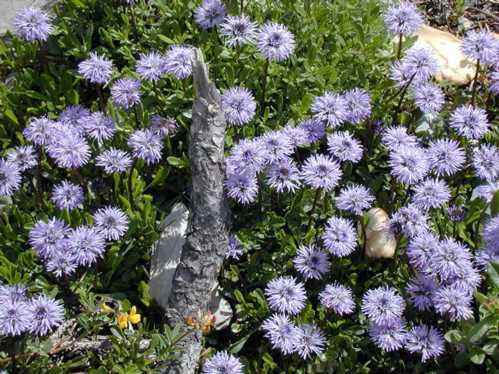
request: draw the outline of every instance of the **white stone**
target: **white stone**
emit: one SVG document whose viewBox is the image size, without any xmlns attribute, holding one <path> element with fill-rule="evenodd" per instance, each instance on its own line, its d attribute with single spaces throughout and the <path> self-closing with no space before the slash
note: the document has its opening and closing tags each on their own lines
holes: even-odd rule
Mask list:
<svg viewBox="0 0 499 374">
<path fill-rule="evenodd" d="M 179 264 L 183 246 L 185 242 L 185 236 L 188 223 L 189 211 L 181 202 L 174 205 L 170 213 L 165 219 L 162 225 L 162 230 L 160 238 L 153 248 L 151 259 L 150 276 L 150 291 L 151 295 L 159 305 L 166 309 L 168 305 L 168 299 L 171 292 L 172 282 L 177 265 Z"/>
<path fill-rule="evenodd" d="M 372 208 L 367 213 L 368 221 L 365 230 L 366 240 L 365 249 L 365 253 L 368 257 L 379 258 L 389 258 L 393 257 L 397 246 L 397 241 L 390 229 L 389 224 L 389 216 L 382 208 Z"/>
</svg>

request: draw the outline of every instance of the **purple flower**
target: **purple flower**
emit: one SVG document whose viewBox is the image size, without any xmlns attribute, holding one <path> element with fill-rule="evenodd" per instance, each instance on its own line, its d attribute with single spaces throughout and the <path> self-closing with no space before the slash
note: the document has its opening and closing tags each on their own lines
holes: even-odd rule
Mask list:
<svg viewBox="0 0 499 374">
<path fill-rule="evenodd" d="M 144 80 L 156 81 L 159 80 L 164 71 L 165 57 L 155 51 L 145 54 L 140 54 L 140 58 L 137 62 L 136 67 L 136 71 L 140 78 Z"/>
<path fill-rule="evenodd" d="M 102 167 L 107 174 L 117 173 L 124 172 L 130 168 L 133 162 L 127 152 L 114 148 L 110 148 L 99 155 L 96 159 L 96 165 Z"/>
<path fill-rule="evenodd" d="M 409 147 L 401 148 L 391 153 L 389 162 L 391 169 L 391 173 L 399 182 L 410 185 L 419 182 L 425 177 L 429 170 L 428 158 L 425 150 L 419 147 L 415 146 L 413 147 Z"/>
<path fill-rule="evenodd" d="M 40 336 L 44 336 L 54 328 L 58 327 L 64 321 L 64 308 L 61 302 L 45 295 L 41 295 L 31 299 L 28 305 L 28 311 L 31 317 L 31 321 L 29 329 L 31 333 Z"/>
<path fill-rule="evenodd" d="M 64 275 L 70 276 L 74 273 L 78 265 L 76 255 L 73 253 L 65 251 L 61 248 L 61 250 L 58 250 L 52 254 L 50 258 L 45 262 L 45 267 L 47 271 L 53 273 L 57 277 L 61 277 Z M 67 240 L 63 241 L 65 242 L 67 248 Z"/>
<path fill-rule="evenodd" d="M 337 186 L 342 175 L 342 172 L 337 162 L 335 161 L 329 156 L 321 154 L 313 154 L 306 159 L 301 169 L 301 176 L 304 183 L 313 188 L 318 189 L 322 189 L 327 192 L 329 192 Z"/>
<path fill-rule="evenodd" d="M 499 95 L 499 70 L 497 70 L 490 73 L 489 80 L 490 81 L 489 90 L 492 94 Z"/>
<path fill-rule="evenodd" d="M 362 158 L 363 154 L 363 148 L 361 143 L 356 139 L 347 131 L 339 131 L 329 135 L 327 138 L 328 148 L 329 153 L 334 157 L 342 161 L 350 161 L 353 163 L 357 162 Z"/>
<path fill-rule="evenodd" d="M 405 303 L 403 298 L 399 295 L 397 290 L 393 288 L 384 286 L 373 289 L 369 289 L 364 295 L 362 299 L 361 309 L 364 315 L 372 322 L 378 325 L 388 325 L 397 323 L 401 318 L 405 308 Z"/>
<path fill-rule="evenodd" d="M 492 200 L 494 195 L 498 190 L 499 192 L 499 181 L 494 181 L 496 182 L 489 182 L 486 184 L 478 186 L 475 188 L 474 192 L 476 196 L 484 200 L 489 204 Z"/>
<path fill-rule="evenodd" d="M 278 193 L 287 192 L 294 192 L 300 187 L 301 183 L 300 178 L 300 174 L 295 162 L 289 158 L 285 158 L 281 160 L 274 163 L 270 164 L 267 170 L 267 182 L 271 188 L 275 189 Z"/>
<path fill-rule="evenodd" d="M 161 137 L 165 137 L 174 135 L 178 129 L 178 125 L 175 119 L 171 117 L 163 117 L 156 114 L 151 116 L 150 125 L 150 129 L 155 132 Z"/>
<path fill-rule="evenodd" d="M 76 208 L 82 205 L 84 201 L 84 193 L 83 188 L 68 181 L 62 181 L 60 184 L 55 186 L 52 193 L 51 199 L 57 208 L 62 210 L 65 209 L 71 210 Z"/>
<path fill-rule="evenodd" d="M 53 30 L 50 18 L 48 14 L 39 8 L 35 7 L 27 7 L 17 12 L 13 21 L 15 33 L 28 42 L 39 41 L 46 41 Z"/>
<path fill-rule="evenodd" d="M 330 263 L 326 254 L 313 246 L 301 246 L 293 260 L 294 265 L 297 271 L 301 273 L 303 277 L 307 280 L 312 279 L 320 279 L 328 272 L 330 267 Z"/>
<path fill-rule="evenodd" d="M 194 17 L 196 22 L 203 30 L 207 30 L 222 23 L 226 15 L 225 5 L 220 0 L 203 0 L 203 3 L 196 9 L 194 13 Z"/>
<path fill-rule="evenodd" d="M 62 124 L 68 127 L 71 127 L 72 130 L 76 132 L 81 136 L 85 136 L 85 131 L 81 124 L 83 119 L 91 115 L 91 112 L 85 107 L 81 105 L 70 105 L 65 108 L 63 112 L 59 116 L 58 121 Z"/>
<path fill-rule="evenodd" d="M 127 144 L 132 150 L 132 157 L 144 160 L 148 165 L 154 164 L 160 161 L 162 157 L 162 151 L 163 145 L 162 138 L 153 131 L 149 129 L 143 130 L 137 130 L 131 134 L 128 140 Z"/>
<path fill-rule="evenodd" d="M 22 284 L 15 284 L 13 285 L 0 285 L 0 303 L 4 304 L 3 303 L 8 301 L 15 302 L 24 302 L 28 300 L 26 293 L 26 286 Z"/>
<path fill-rule="evenodd" d="M 284 25 L 270 22 L 268 22 L 263 26 L 262 26 L 257 36 L 257 48 L 264 56 L 266 58 L 271 61 L 275 61 L 279 62 L 288 59 L 293 53 L 295 49 L 295 37 Z"/>
<path fill-rule="evenodd" d="M 90 155 L 90 148 L 86 140 L 73 131 L 67 130 L 65 131 L 61 131 L 55 138 L 52 143 L 47 146 L 47 150 L 50 157 L 53 158 L 58 167 L 72 169 L 78 168 L 84 165 L 89 161 Z"/>
<path fill-rule="evenodd" d="M 254 202 L 257 196 L 258 192 L 258 186 L 256 177 L 255 173 L 250 172 L 248 173 L 234 173 L 227 175 L 226 180 L 224 184 L 228 196 L 242 204 L 246 204 Z"/>
<path fill-rule="evenodd" d="M 108 116 L 101 112 L 95 112 L 88 116 L 83 118 L 78 121 L 79 126 L 84 129 L 85 133 L 91 138 L 97 140 L 100 144 L 103 140 L 107 140 L 112 138 L 116 131 L 116 125 L 112 118 Z"/>
<path fill-rule="evenodd" d="M 394 81 L 398 87 L 402 88 L 411 85 L 414 81 L 415 77 L 415 73 L 412 66 L 406 63 L 405 60 L 399 60 L 392 64 L 390 71 L 390 79 Z"/>
<path fill-rule="evenodd" d="M 44 146 L 48 145 L 51 141 L 56 127 L 56 122 L 50 120 L 46 117 L 40 117 L 32 119 L 24 130 L 23 133 L 26 139 L 32 142 L 37 145 Z"/>
<path fill-rule="evenodd" d="M 407 134 L 407 128 L 400 126 L 398 127 L 389 127 L 383 131 L 382 138 L 382 143 L 391 151 L 396 151 L 402 148 L 412 148 L 418 146 L 417 138 L 413 135 Z"/>
<path fill-rule="evenodd" d="M 84 78 L 89 80 L 91 83 L 100 84 L 102 85 L 108 83 L 111 78 L 113 66 L 112 61 L 103 56 L 101 56 L 94 52 L 90 53 L 90 54 L 88 59 L 81 62 L 78 67 L 78 71 Z"/>
<path fill-rule="evenodd" d="M 273 316 L 265 320 L 262 325 L 262 329 L 265 331 L 265 335 L 270 341 L 274 349 L 278 349 L 285 354 L 292 354 L 296 349 L 296 345 L 300 336 L 300 331 L 289 319 L 286 315 L 278 314 L 274 314 Z"/>
<path fill-rule="evenodd" d="M 304 359 L 308 359 L 310 357 L 314 354 L 318 355 L 322 353 L 326 344 L 326 340 L 321 330 L 314 324 L 302 324 L 298 329 L 298 338 L 297 338 L 295 350 L 298 354 L 298 355 Z"/>
<path fill-rule="evenodd" d="M 439 139 L 429 144 L 428 152 L 428 158 L 430 166 L 434 171 L 437 176 L 450 176 L 459 171 L 466 161 L 465 153 L 457 141 L 449 139 Z"/>
<path fill-rule="evenodd" d="M 220 25 L 220 29 L 221 33 L 225 38 L 225 43 L 230 47 L 240 46 L 246 44 L 251 44 L 255 42 L 256 38 L 257 26 L 249 17 L 245 15 L 239 16 L 229 16 L 225 18 L 224 22 Z"/>
<path fill-rule="evenodd" d="M 465 272 L 471 265 L 471 253 L 467 247 L 451 238 L 446 238 L 439 243 L 431 258 L 431 268 L 434 273 L 438 274 L 442 281 L 453 280 L 454 278 L 466 275 Z"/>
<path fill-rule="evenodd" d="M 417 274 L 417 276 L 411 280 L 408 284 L 406 289 L 410 299 L 415 308 L 420 311 L 425 311 L 430 310 L 433 304 L 432 300 L 432 296 L 434 292 L 437 288 L 437 284 L 433 279 L 422 274 Z"/>
<path fill-rule="evenodd" d="M 395 319 L 394 321 L 388 324 L 373 324 L 369 329 L 369 337 L 378 347 L 384 351 L 389 352 L 395 351 L 403 347 L 405 340 L 406 333 L 405 324 L 403 320 L 399 319 Z"/>
<path fill-rule="evenodd" d="M 31 316 L 24 301 L 19 301 L 5 300 L 0 305 L 0 335 L 9 336 L 18 336 L 25 332 L 30 328 Z"/>
<path fill-rule="evenodd" d="M 492 182 L 496 180 L 499 176 L 499 150 L 496 146 L 487 144 L 483 144 L 478 148 L 474 150 L 473 157 L 473 165 L 475 169 L 476 173 L 478 177 L 487 181 Z"/>
<path fill-rule="evenodd" d="M 228 166 L 227 170 L 231 169 L 235 172 L 241 173 L 248 172 L 259 172 L 265 163 L 266 157 L 265 152 L 266 152 L 261 142 L 256 139 L 251 140 L 247 139 L 243 139 L 232 148 L 230 157 L 226 161 Z"/>
<path fill-rule="evenodd" d="M 29 233 L 29 243 L 37 252 L 42 259 L 50 258 L 59 248 L 59 242 L 67 236 L 70 232 L 69 227 L 61 220 L 54 217 L 47 222 L 39 221 L 33 226 Z"/>
<path fill-rule="evenodd" d="M 234 356 L 224 351 L 220 351 L 222 352 L 217 352 L 214 356 L 205 362 L 202 373 L 205 374 L 218 374 L 222 373 L 229 374 L 243 374 L 243 366 L 239 360 Z"/>
<path fill-rule="evenodd" d="M 439 245 L 439 240 L 435 235 L 429 232 L 424 231 L 418 235 L 413 235 L 409 242 L 407 250 L 407 255 L 409 259 L 409 263 L 417 270 L 426 274 L 431 274 L 432 272 L 433 256 Z"/>
<path fill-rule="evenodd" d="M 497 217 L 492 218 L 485 223 L 483 231 L 483 240 L 490 243 L 495 242 L 499 243 L 499 216 L 495 216 Z"/>
<path fill-rule="evenodd" d="M 180 79 L 186 79 L 192 75 L 192 60 L 194 55 L 192 47 L 188 46 L 178 45 L 172 45 L 166 54 L 165 59 L 164 69 L 164 73 L 172 74 L 173 75 Z"/>
<path fill-rule="evenodd" d="M 486 243 L 485 247 L 475 253 L 475 261 L 477 268 L 481 271 L 486 271 L 488 268 L 490 263 L 495 262 L 499 262 L 499 243 L 495 242 L 493 243 Z"/>
<path fill-rule="evenodd" d="M 489 130 L 490 125 L 487 119 L 487 115 L 485 110 L 468 105 L 462 105 L 453 112 L 450 118 L 450 127 L 456 131 L 458 135 L 462 136 L 470 140 L 480 140 Z"/>
<path fill-rule="evenodd" d="M 291 276 L 281 276 L 270 281 L 265 288 L 265 292 L 270 308 L 275 311 L 286 314 L 295 315 L 299 313 L 304 308 L 307 298 L 304 285 Z"/>
<path fill-rule="evenodd" d="M 19 146 L 9 151 L 6 159 L 8 163 L 15 164 L 19 170 L 21 172 L 25 171 L 34 167 L 37 166 L 38 162 L 36 152 L 33 146 L 29 145 L 25 145 L 23 146 Z"/>
<path fill-rule="evenodd" d="M 224 92 L 222 99 L 222 109 L 225 115 L 226 120 L 233 126 L 241 126 L 251 121 L 255 115 L 256 109 L 256 102 L 253 95 L 250 90 L 242 87 L 232 87 Z"/>
<path fill-rule="evenodd" d="M 355 250 L 357 243 L 357 239 L 353 224 L 350 220 L 342 217 L 331 217 L 328 221 L 323 234 L 322 239 L 326 248 L 333 255 L 337 257 L 344 257 L 349 255 Z"/>
<path fill-rule="evenodd" d="M 16 192 L 20 188 L 21 180 L 21 171 L 18 164 L 7 161 L 0 159 L 0 196 L 10 196 Z"/>
<path fill-rule="evenodd" d="M 111 95 L 113 103 L 119 107 L 126 109 L 128 109 L 139 103 L 140 103 L 140 81 L 135 79 L 123 78 L 118 80 L 112 85 L 111 90 Z"/>
<path fill-rule="evenodd" d="M 350 314 L 354 312 L 355 308 L 355 302 L 354 302 L 351 289 L 335 282 L 326 286 L 323 291 L 320 292 L 319 296 L 319 300 L 321 304 L 327 308 L 332 310 L 339 315 Z"/>
<path fill-rule="evenodd" d="M 240 242 L 237 236 L 231 234 L 230 236 L 229 234 L 228 246 L 227 251 L 225 257 L 230 259 L 239 260 L 240 258 L 244 253 Z"/>
<path fill-rule="evenodd" d="M 350 185 L 340 190 L 339 196 L 336 199 L 336 207 L 339 209 L 348 211 L 356 215 L 361 215 L 363 211 L 367 209 L 372 206 L 372 204 L 375 199 L 371 192 L 365 187 L 361 185 Z"/>
<path fill-rule="evenodd" d="M 411 203 L 410 205 L 400 208 L 392 217 L 389 224 L 398 226 L 403 233 L 409 238 L 412 238 L 419 235 L 425 234 L 429 231 L 428 218 L 425 212 L 421 210 Z"/>
<path fill-rule="evenodd" d="M 301 127 L 294 127 L 288 124 L 281 131 L 284 137 L 287 137 L 290 141 L 294 149 L 295 148 L 310 144 L 308 131 Z"/>
<path fill-rule="evenodd" d="M 345 92 L 343 95 L 346 111 L 346 121 L 350 122 L 354 124 L 357 124 L 370 117 L 371 112 L 371 100 L 369 95 L 364 89 L 355 88 Z"/>
<path fill-rule="evenodd" d="M 315 116 L 313 118 L 324 123 L 328 126 L 333 128 L 337 127 L 347 120 L 348 114 L 348 109 L 344 97 L 335 93 L 327 91 L 324 95 L 315 97 L 312 106 L 312 112 Z"/>
<path fill-rule="evenodd" d="M 471 294 L 452 286 L 445 286 L 447 287 L 442 287 L 436 290 L 433 296 L 433 304 L 436 311 L 441 315 L 449 317 L 451 321 L 457 321 L 471 318 L 474 315 L 471 307 L 472 299 Z"/>
<path fill-rule="evenodd" d="M 495 37 L 490 32 L 482 30 L 480 31 L 472 31 L 474 30 L 468 32 L 463 40 L 461 48 L 464 55 L 472 59 L 478 60 L 482 63 L 488 65 L 492 65 L 496 64 L 499 57 L 499 43 Z"/>
<path fill-rule="evenodd" d="M 414 195 L 412 201 L 415 206 L 423 210 L 427 210 L 431 208 L 436 208 L 441 206 L 449 201 L 451 197 L 447 184 L 443 181 L 438 179 L 433 179 L 431 178 L 424 181 L 417 185 L 414 189 Z"/>
<path fill-rule="evenodd" d="M 298 125 L 298 127 L 303 129 L 307 132 L 308 136 L 307 142 L 309 143 L 313 143 L 320 140 L 325 134 L 325 124 L 320 121 L 313 119 L 309 119 L 302 122 Z"/>
<path fill-rule="evenodd" d="M 417 32 L 423 24 L 424 21 L 422 16 L 415 5 L 405 1 L 398 4 L 390 6 L 383 14 L 385 26 L 390 33 L 395 34 L 400 34 L 408 36 Z"/>
<path fill-rule="evenodd" d="M 444 105 L 445 99 L 444 95 L 441 89 L 436 85 L 432 83 L 428 82 L 424 82 L 414 87 L 412 94 L 414 100 L 418 108 L 424 113 L 432 114 L 439 113 Z"/>
<path fill-rule="evenodd" d="M 269 164 L 280 161 L 285 158 L 287 158 L 292 154 L 294 150 L 290 139 L 283 134 L 277 131 L 271 131 L 266 133 L 261 137 L 257 140 L 261 143 L 263 150 L 263 154 L 265 161 Z"/>
<path fill-rule="evenodd" d="M 413 83 L 419 82 L 428 80 L 438 72 L 439 68 L 438 62 L 434 56 L 432 50 L 428 48 L 416 46 L 412 46 L 406 53 L 406 54 L 402 60 L 402 63 L 408 71 L 409 76 L 414 77 Z"/>
<path fill-rule="evenodd" d="M 108 240 L 118 240 L 125 234 L 128 229 L 128 218 L 126 214 L 120 209 L 115 207 L 108 206 L 100 209 L 93 215 L 95 227 L 99 230 L 102 235 Z"/>
<path fill-rule="evenodd" d="M 75 255 L 78 265 L 88 266 L 93 264 L 98 258 L 102 256 L 105 251 L 105 244 L 106 246 L 105 238 L 100 229 L 96 227 L 84 226 L 80 226 L 72 231 L 69 237 L 69 251 Z"/>
<path fill-rule="evenodd" d="M 447 216 L 451 222 L 459 222 L 463 220 L 465 216 L 465 211 L 463 207 L 461 206 L 454 205 L 450 205 L 447 209 Z"/>
<path fill-rule="evenodd" d="M 426 362 L 428 359 L 440 356 L 444 351 L 444 339 L 441 332 L 437 329 L 431 326 L 420 324 L 411 329 L 406 335 L 405 342 L 405 348 L 412 353 L 420 353 L 422 356 L 422 362 Z"/>
</svg>

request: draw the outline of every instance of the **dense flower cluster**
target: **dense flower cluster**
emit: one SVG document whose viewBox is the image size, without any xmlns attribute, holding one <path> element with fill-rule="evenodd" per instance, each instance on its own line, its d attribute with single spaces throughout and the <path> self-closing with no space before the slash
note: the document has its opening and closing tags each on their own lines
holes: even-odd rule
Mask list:
<svg viewBox="0 0 499 374">
<path fill-rule="evenodd" d="M 57 327 L 64 321 L 64 307 L 60 301 L 44 295 L 37 295 L 30 298 L 27 294 L 26 287 L 20 284 L 15 285 L 0 285 L 0 335 L 7 336 L 18 336 L 24 333 L 30 333 L 39 336 L 44 336 Z"/>
</svg>

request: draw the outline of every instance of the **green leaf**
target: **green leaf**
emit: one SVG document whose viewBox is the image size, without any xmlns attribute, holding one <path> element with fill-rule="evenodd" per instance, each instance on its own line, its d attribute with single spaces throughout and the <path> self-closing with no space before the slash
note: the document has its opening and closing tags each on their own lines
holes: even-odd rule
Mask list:
<svg viewBox="0 0 499 374">
<path fill-rule="evenodd" d="M 243 337 L 237 341 L 229 347 L 229 352 L 235 354 L 239 353 L 244 346 L 248 339 L 252 336 L 255 331 L 255 329 L 248 334 Z"/>
<path fill-rule="evenodd" d="M 495 262 L 491 262 L 488 269 L 488 273 L 490 280 L 494 287 L 499 289 L 499 263 Z"/>
<path fill-rule="evenodd" d="M 471 343 L 475 343 L 479 341 L 487 332 L 492 326 L 493 328 L 494 318 L 491 316 L 489 316 L 474 325 L 470 331 L 468 335 L 468 338 Z"/>
<path fill-rule="evenodd" d="M 188 164 L 187 160 L 180 158 L 172 156 L 168 156 L 170 157 L 167 157 L 167 161 L 170 165 L 180 169 L 184 168 L 188 166 Z"/>
<path fill-rule="evenodd" d="M 140 294 L 140 299 L 144 305 L 149 306 L 150 304 L 151 299 L 150 290 L 149 284 L 143 281 L 141 281 L 138 286 L 139 296 Z"/>
<path fill-rule="evenodd" d="M 13 123 L 18 124 L 18 120 L 16 116 L 13 111 L 9 108 L 8 108 L 4 110 L 4 115 L 12 121 Z"/>
<path fill-rule="evenodd" d="M 497 216 L 499 213 L 499 191 L 496 191 L 491 202 L 491 215 L 493 216 Z"/>
</svg>

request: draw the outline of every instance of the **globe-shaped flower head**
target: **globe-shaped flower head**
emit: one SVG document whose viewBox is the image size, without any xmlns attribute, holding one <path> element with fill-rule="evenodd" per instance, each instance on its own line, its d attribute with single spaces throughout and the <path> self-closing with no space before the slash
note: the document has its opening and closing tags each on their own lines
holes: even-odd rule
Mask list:
<svg viewBox="0 0 499 374">
<path fill-rule="evenodd" d="M 233 126 L 241 126 L 251 121 L 255 115 L 256 109 L 256 103 L 253 94 L 248 89 L 241 87 L 232 87 L 224 92 L 222 99 L 222 109 L 224 112 L 226 120 Z"/>
<path fill-rule="evenodd" d="M 337 127 L 347 120 L 348 115 L 347 112 L 347 106 L 344 97 L 332 92 L 325 92 L 324 95 L 316 97 L 315 98 L 312 104 L 312 112 L 316 120 L 320 121 L 333 128 Z"/>
<path fill-rule="evenodd" d="M 118 240 L 125 234 L 128 229 L 128 217 L 121 209 L 114 207 L 108 207 L 99 209 L 94 215 L 94 222 L 96 227 L 97 227 L 107 240 Z"/>
<path fill-rule="evenodd" d="M 188 46 L 178 45 L 173 45 L 168 51 L 165 56 L 164 73 L 171 74 L 175 76 L 180 79 L 185 79 L 192 75 L 192 67 L 193 51 L 192 47 Z"/>
<path fill-rule="evenodd" d="M 107 174 L 118 173 L 123 172 L 129 169 L 133 162 L 128 153 L 124 151 L 114 148 L 110 148 L 99 155 L 96 159 L 96 165 L 102 167 Z"/>
<path fill-rule="evenodd" d="M 0 196 L 10 196 L 16 192 L 20 188 L 21 180 L 21 172 L 18 165 L 14 163 L 0 159 Z"/>
<path fill-rule="evenodd" d="M 38 41 L 46 41 L 53 29 L 49 15 L 39 8 L 33 7 L 29 7 L 21 10 L 17 13 L 14 19 L 14 29 L 16 34 L 27 41 L 31 42 Z"/>
<path fill-rule="evenodd" d="M 32 299 L 28 304 L 28 310 L 31 316 L 31 322 L 29 330 L 34 334 L 40 336 L 44 336 L 54 328 L 59 326 L 64 321 L 64 308 L 61 302 L 45 295 L 41 295 Z"/>
<path fill-rule="evenodd" d="M 126 109 L 128 109 L 139 103 L 140 103 L 140 81 L 133 79 L 127 78 L 123 78 L 116 81 L 111 88 L 111 95 L 113 103 L 119 107 Z"/>
<path fill-rule="evenodd" d="M 355 309 L 355 302 L 354 302 L 351 289 L 335 282 L 331 284 L 326 285 L 323 291 L 320 292 L 319 296 L 319 300 L 321 304 L 327 308 L 332 310 L 339 315 L 343 315 L 352 313 Z"/>
<path fill-rule="evenodd" d="M 488 132 L 490 127 L 485 110 L 469 105 L 462 105 L 453 112 L 450 118 L 450 127 L 456 131 L 458 135 L 470 140 L 479 140 Z"/>
<path fill-rule="evenodd" d="M 294 265 L 297 270 L 302 274 L 305 279 L 321 279 L 323 275 L 329 271 L 330 263 L 325 253 L 319 250 L 313 246 L 303 246 L 299 248 L 296 256 L 293 260 Z"/>
<path fill-rule="evenodd" d="M 194 17 L 196 22 L 202 29 L 206 30 L 211 28 L 223 22 L 226 14 L 225 6 L 221 1 L 217 0 L 203 0 L 203 3 L 195 10 Z"/>
<path fill-rule="evenodd" d="M 489 31 L 469 31 L 463 40 L 461 48 L 465 56 L 466 56 L 472 59 L 479 60 L 482 64 L 491 65 L 497 64 L 499 56 L 499 42 Z"/>
<path fill-rule="evenodd" d="M 113 65 L 111 61 L 105 57 L 101 56 L 94 52 L 90 53 L 90 54 L 88 59 L 81 62 L 78 67 L 78 71 L 84 78 L 88 79 L 92 83 L 104 85 L 111 79 Z"/>
<path fill-rule="evenodd" d="M 353 224 L 350 220 L 342 217 L 331 217 L 328 221 L 323 234 L 322 239 L 326 248 L 333 255 L 337 257 L 343 257 L 349 255 L 355 250 L 357 243 L 357 239 Z"/>
<path fill-rule="evenodd" d="M 58 209 L 66 209 L 70 210 L 74 209 L 83 203 L 84 199 L 84 194 L 83 189 L 79 186 L 72 183 L 68 181 L 62 181 L 60 184 L 55 186 L 52 193 L 51 199 L 52 201 Z"/>
<path fill-rule="evenodd" d="M 269 22 L 263 26 L 258 34 L 257 41 L 257 48 L 268 60 L 280 62 L 289 58 L 293 53 L 295 49 L 295 38 L 285 25 Z"/>
<path fill-rule="evenodd" d="M 363 296 L 361 308 L 364 315 L 370 319 L 374 323 L 378 325 L 388 325 L 400 320 L 404 311 L 405 307 L 404 299 L 399 295 L 396 289 L 385 286 L 368 290 Z"/>
<path fill-rule="evenodd" d="M 243 374 L 243 366 L 239 360 L 234 356 L 226 352 L 222 351 L 223 352 L 217 352 L 213 357 L 206 361 L 203 367 L 202 374 L 218 374 L 222 373 L 231 374 Z"/>
<path fill-rule="evenodd" d="M 297 314 L 305 307 L 306 295 L 304 285 L 291 276 L 281 276 L 270 281 L 265 289 L 265 294 L 267 298 L 270 308 L 278 312 L 293 315 Z"/>
<path fill-rule="evenodd" d="M 442 333 L 434 327 L 422 324 L 416 326 L 407 332 L 405 339 L 405 348 L 412 353 L 421 353 L 421 362 L 426 362 L 428 359 L 440 356 L 444 351 L 445 342 Z"/>
<path fill-rule="evenodd" d="M 164 71 L 165 57 L 158 53 L 154 51 L 147 54 L 141 54 L 140 58 L 137 62 L 136 67 L 136 71 L 139 77 L 146 80 L 155 81 L 159 80 Z"/>
<path fill-rule="evenodd" d="M 245 44 L 249 44 L 254 42 L 256 38 L 256 34 L 257 26 L 254 22 L 252 22 L 248 16 L 243 15 L 241 16 L 230 16 L 226 17 L 224 21 L 220 26 L 221 32 L 225 39 L 226 44 L 231 47 L 240 46 Z"/>
<path fill-rule="evenodd" d="M 329 192 L 337 186 L 342 175 L 342 172 L 338 163 L 329 156 L 320 154 L 310 155 L 301 167 L 301 174 L 303 182 L 313 188 L 318 189 L 322 189 L 327 192 Z"/>
<path fill-rule="evenodd" d="M 163 139 L 156 133 L 150 129 L 144 130 L 138 130 L 132 133 L 128 141 L 128 145 L 132 150 L 132 157 L 140 159 L 145 160 L 148 165 L 154 164 L 160 161 L 162 157 Z"/>
<path fill-rule="evenodd" d="M 386 28 L 393 34 L 411 35 L 418 31 L 423 24 L 423 18 L 421 14 L 415 6 L 409 2 L 402 2 L 402 3 L 390 6 L 384 13 L 383 16 Z"/>
<path fill-rule="evenodd" d="M 7 162 L 15 164 L 21 172 L 35 167 L 38 163 L 37 157 L 35 149 L 32 145 L 26 145 L 22 146 L 19 146 L 9 151 L 6 158 Z"/>
</svg>

